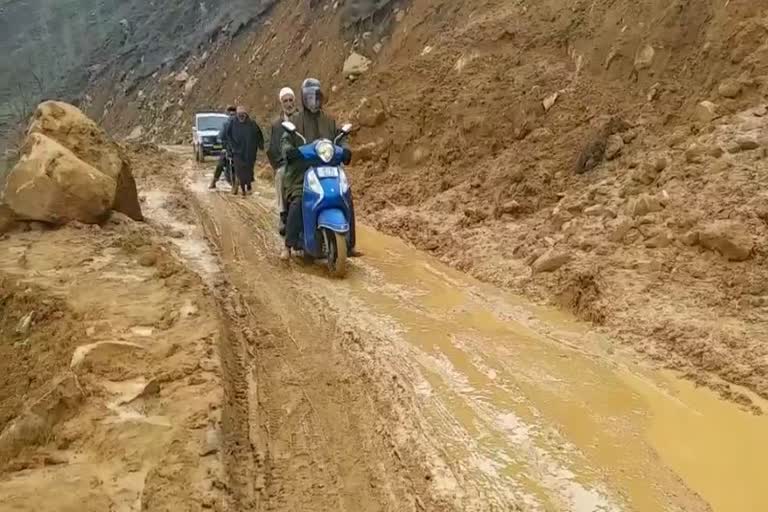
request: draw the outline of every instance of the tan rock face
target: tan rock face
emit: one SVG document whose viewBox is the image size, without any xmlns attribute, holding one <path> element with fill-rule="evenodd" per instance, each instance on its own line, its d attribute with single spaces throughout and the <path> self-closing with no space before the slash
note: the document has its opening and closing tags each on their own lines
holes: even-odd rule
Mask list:
<svg viewBox="0 0 768 512">
<path fill-rule="evenodd" d="M 135 220 L 143 220 L 135 182 L 129 165 L 119 146 L 93 121 L 75 107 L 64 102 L 48 101 L 39 105 L 34 114 L 28 134 L 38 133 L 49 137 L 68 149 L 77 157 L 112 179 L 116 183 L 115 200 L 111 208 L 125 214 Z"/>
<path fill-rule="evenodd" d="M 56 224 L 62 224 L 75 220 L 85 223 L 96 223 L 105 219 L 115 199 L 116 182 L 110 177 L 78 158 L 69 150 L 54 140 L 39 133 L 33 133 L 28 138 L 22 151 L 22 157 L 16 166 L 10 171 L 3 196 L 3 200 L 19 219 L 40 221 Z"/>
</svg>

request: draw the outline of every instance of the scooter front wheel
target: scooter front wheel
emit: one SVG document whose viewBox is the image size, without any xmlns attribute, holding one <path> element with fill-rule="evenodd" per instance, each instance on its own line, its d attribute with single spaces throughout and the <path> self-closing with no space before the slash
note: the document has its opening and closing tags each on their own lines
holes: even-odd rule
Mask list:
<svg viewBox="0 0 768 512">
<path fill-rule="evenodd" d="M 327 253 L 326 263 L 331 276 L 337 278 L 341 278 L 346 275 L 347 265 L 347 255 L 348 257 L 346 235 L 332 231 L 328 229 L 323 229 Z"/>
</svg>

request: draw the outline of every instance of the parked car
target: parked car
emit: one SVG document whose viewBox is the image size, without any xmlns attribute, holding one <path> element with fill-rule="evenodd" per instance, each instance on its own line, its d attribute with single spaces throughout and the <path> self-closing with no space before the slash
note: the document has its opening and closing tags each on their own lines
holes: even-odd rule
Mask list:
<svg viewBox="0 0 768 512">
<path fill-rule="evenodd" d="M 223 148 L 220 136 L 220 132 L 224 124 L 228 118 L 227 114 L 204 112 L 195 114 L 192 138 L 193 151 L 198 162 L 203 162 L 206 156 L 219 154 Z"/>
</svg>

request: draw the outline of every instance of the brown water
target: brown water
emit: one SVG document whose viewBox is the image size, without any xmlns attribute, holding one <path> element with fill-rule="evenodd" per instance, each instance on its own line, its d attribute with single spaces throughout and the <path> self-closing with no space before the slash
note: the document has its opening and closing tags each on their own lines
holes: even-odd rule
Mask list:
<svg viewBox="0 0 768 512">
<path fill-rule="evenodd" d="M 362 228 L 359 242 L 366 255 L 360 262 L 365 273 L 353 273 L 346 284 L 376 313 L 393 320 L 404 339 L 417 348 L 424 374 L 431 387 L 432 415 L 455 435 L 445 446 L 453 459 L 486 476 L 488 486 L 523 497 L 533 509 L 585 511 L 634 510 L 646 512 L 676 510 L 706 510 L 705 501 L 716 512 L 768 510 L 768 489 L 762 483 L 768 471 L 768 419 L 750 414 L 706 391 L 667 374 L 643 370 L 603 353 L 601 340 L 565 314 L 527 304 L 518 298 L 479 283 L 440 264 L 395 239 Z"/>
</svg>

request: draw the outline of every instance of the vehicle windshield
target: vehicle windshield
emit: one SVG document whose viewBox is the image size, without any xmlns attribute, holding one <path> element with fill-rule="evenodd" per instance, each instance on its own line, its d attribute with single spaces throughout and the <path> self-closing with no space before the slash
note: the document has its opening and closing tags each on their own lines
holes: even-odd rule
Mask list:
<svg viewBox="0 0 768 512">
<path fill-rule="evenodd" d="M 197 130 L 200 131 L 212 131 L 210 130 L 220 131 L 222 128 L 227 117 L 217 116 L 199 116 L 197 119 Z"/>
</svg>

